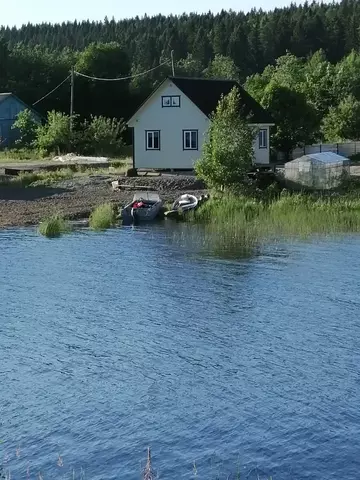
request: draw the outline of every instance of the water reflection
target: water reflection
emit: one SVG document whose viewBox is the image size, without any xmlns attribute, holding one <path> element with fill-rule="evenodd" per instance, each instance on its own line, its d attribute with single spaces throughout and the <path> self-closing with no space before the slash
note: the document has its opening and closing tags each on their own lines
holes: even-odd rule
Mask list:
<svg viewBox="0 0 360 480">
<path fill-rule="evenodd" d="M 252 258 L 260 254 L 261 250 L 261 243 L 253 239 L 245 237 L 237 232 L 215 230 L 205 225 L 196 225 L 183 223 L 179 223 L 174 226 L 167 226 L 167 239 L 172 246 L 184 249 L 198 255 L 217 258 L 227 260 L 238 260 Z"/>
</svg>

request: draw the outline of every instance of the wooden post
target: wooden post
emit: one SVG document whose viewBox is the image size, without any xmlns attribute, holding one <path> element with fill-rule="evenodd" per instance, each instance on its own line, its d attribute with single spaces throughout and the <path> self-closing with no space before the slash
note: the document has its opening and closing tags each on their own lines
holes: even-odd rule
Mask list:
<svg viewBox="0 0 360 480">
<path fill-rule="evenodd" d="M 174 58 L 174 50 L 171 50 L 171 57 L 172 73 L 173 78 L 175 75 Z"/>
<path fill-rule="evenodd" d="M 71 70 L 71 83 L 70 102 L 70 132 L 72 132 L 73 128 L 73 124 L 74 106 L 74 67 L 72 67 Z"/>
</svg>

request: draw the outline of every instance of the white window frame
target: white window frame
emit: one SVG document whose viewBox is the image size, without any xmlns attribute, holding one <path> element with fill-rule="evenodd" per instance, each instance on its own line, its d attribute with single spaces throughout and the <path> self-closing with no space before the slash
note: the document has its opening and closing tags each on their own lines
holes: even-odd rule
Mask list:
<svg viewBox="0 0 360 480">
<path fill-rule="evenodd" d="M 183 130 L 183 150 L 198 150 L 198 130 L 190 129 L 185 129 L 187 130 Z M 190 146 L 186 146 L 186 138 L 187 134 L 190 134 Z M 195 135 L 196 143 L 196 147 L 192 147 L 192 136 Z"/>
<path fill-rule="evenodd" d="M 180 106 L 180 95 L 166 95 L 161 97 L 162 107 L 163 108 L 179 108 Z M 170 104 L 165 104 L 166 100 L 170 100 Z"/>
<path fill-rule="evenodd" d="M 259 132 L 259 149 L 267 149 L 268 147 L 268 129 L 260 129 Z"/>
<path fill-rule="evenodd" d="M 145 146 L 146 150 L 155 150 L 159 151 L 160 149 L 160 130 L 146 130 L 145 133 Z M 158 147 L 154 147 L 154 142 L 155 134 L 158 134 Z M 151 138 L 151 146 L 149 146 L 149 141 Z"/>
</svg>

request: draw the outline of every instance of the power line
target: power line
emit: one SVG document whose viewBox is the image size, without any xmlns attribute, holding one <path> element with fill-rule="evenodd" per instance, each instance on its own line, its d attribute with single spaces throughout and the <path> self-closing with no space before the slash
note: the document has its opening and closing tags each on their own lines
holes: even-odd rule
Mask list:
<svg viewBox="0 0 360 480">
<path fill-rule="evenodd" d="M 170 63 L 170 59 L 144 72 L 125 77 L 108 79 L 110 78 L 102 78 L 89 76 L 76 71 L 74 71 L 74 74 L 92 80 L 98 81 L 113 82 L 127 80 L 138 77 L 144 75 L 145 75 L 155 70 L 160 67 Z"/>
<path fill-rule="evenodd" d="M 72 96 L 71 105 L 73 105 L 73 80 L 74 74 L 91 80 L 100 81 L 111 82 L 122 81 L 131 79 L 145 75 L 167 64 L 172 63 L 172 69 L 174 76 L 174 66 L 173 53 L 172 51 L 171 60 L 167 60 L 164 62 L 148 70 L 140 73 L 125 77 L 108 79 L 109 78 L 102 78 L 90 76 L 83 74 L 72 69 L 71 73 L 58 85 L 48 93 L 32 104 L 32 106 L 35 106 L 53 93 L 64 84 L 67 80 L 72 79 Z M 73 110 L 73 107 L 70 108 Z"/>
<path fill-rule="evenodd" d="M 70 77 L 72 75 L 70 75 L 64 79 L 61 83 L 52 90 L 49 92 L 44 96 L 38 100 L 34 103 L 31 105 L 34 106 L 39 103 L 50 95 L 63 85 Z"/>
</svg>

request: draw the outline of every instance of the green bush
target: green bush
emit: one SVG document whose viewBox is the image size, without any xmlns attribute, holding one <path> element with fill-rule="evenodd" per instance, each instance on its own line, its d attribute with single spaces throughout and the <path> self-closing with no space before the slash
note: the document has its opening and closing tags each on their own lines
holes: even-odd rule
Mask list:
<svg viewBox="0 0 360 480">
<path fill-rule="evenodd" d="M 37 129 L 39 128 L 39 124 L 36 120 L 33 113 L 29 109 L 25 109 L 18 114 L 14 123 L 11 128 L 19 131 L 20 136 L 16 143 L 19 147 L 26 148 L 33 146 L 36 136 Z"/>
<path fill-rule="evenodd" d="M 97 231 L 104 230 L 113 226 L 116 224 L 116 213 L 114 208 L 111 204 L 107 203 L 99 206 L 91 213 L 89 220 L 89 225 L 92 229 Z"/>
<path fill-rule="evenodd" d="M 38 231 L 42 235 L 49 238 L 59 237 L 61 234 L 69 232 L 70 229 L 68 224 L 62 216 L 58 215 L 54 215 L 47 219 L 46 219 L 40 223 Z"/>
<path fill-rule="evenodd" d="M 77 133 L 77 148 L 79 152 L 90 155 L 111 156 L 119 154 L 123 147 L 123 143 L 122 134 L 125 129 L 125 124 L 122 120 L 112 119 L 101 116 L 91 116 L 90 120 L 85 120 Z"/>
<path fill-rule="evenodd" d="M 47 119 L 47 123 L 38 127 L 36 133 L 36 138 L 34 143 L 35 147 L 42 152 L 51 153 L 55 152 L 60 153 L 68 151 L 72 144 L 72 140 L 70 134 L 70 117 L 67 115 L 60 112 L 52 111 L 48 113 Z"/>
</svg>

